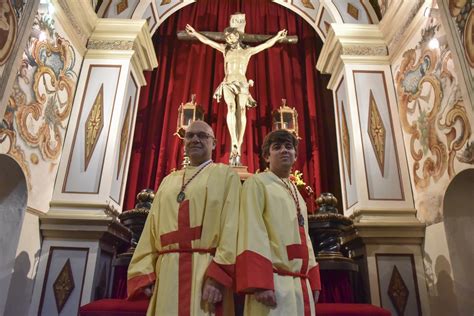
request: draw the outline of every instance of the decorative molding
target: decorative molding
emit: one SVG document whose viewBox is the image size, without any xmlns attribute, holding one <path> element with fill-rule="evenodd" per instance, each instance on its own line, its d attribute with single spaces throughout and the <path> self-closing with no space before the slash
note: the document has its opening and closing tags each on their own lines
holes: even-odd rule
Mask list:
<svg viewBox="0 0 474 316">
<path fill-rule="evenodd" d="M 119 15 L 128 8 L 128 0 L 122 0 L 120 2 L 119 0 L 119 4 L 118 2 L 116 6 L 117 15 Z"/>
<path fill-rule="evenodd" d="M 120 74 L 122 69 L 122 65 L 100 64 L 90 64 L 82 93 L 81 101 L 77 116 L 79 120 L 76 125 L 74 133 L 72 137 L 72 144 L 70 147 L 69 158 L 66 167 L 61 193 L 91 194 L 98 194 L 100 189 L 102 178 L 102 173 L 104 168 L 105 156 L 104 153 L 103 158 L 99 165 L 100 169 L 99 182 L 95 191 L 75 191 L 68 188 L 70 179 L 71 164 L 75 158 L 76 146 L 80 146 L 84 140 L 82 134 L 78 139 L 79 129 L 81 126 L 80 121 L 85 115 L 86 110 L 85 108 L 86 96 L 90 95 L 88 93 L 90 86 L 90 79 L 93 69 L 108 68 L 112 69 L 116 68 L 118 72 L 116 79 L 117 82 L 112 93 L 113 99 L 111 103 L 112 108 L 110 116 L 108 119 L 109 121 L 115 108 L 115 100 L 119 83 Z M 110 131 L 109 127 L 106 138 L 104 151 L 106 152 L 108 136 Z M 53 206 L 53 202 L 50 202 L 50 212 Z M 71 141 L 70 139 L 66 139 L 67 143 Z M 75 170 L 79 172 L 79 169 Z M 101 87 L 103 85 L 102 81 Z"/>
<path fill-rule="evenodd" d="M 110 59 L 110 52 L 114 54 L 113 58 L 131 58 L 132 65 L 136 73 L 139 84 L 143 86 L 146 82 L 143 73 L 144 70 L 150 70 L 157 67 L 158 63 L 147 22 L 143 20 L 113 19 L 99 19 L 95 29 L 90 38 L 88 48 L 89 48 L 88 57 L 93 58 Z M 100 52 L 104 50 L 109 52 Z"/>
<path fill-rule="evenodd" d="M 63 0 L 52 0 L 53 4 L 56 9 L 55 16 L 64 29 L 74 46 L 74 47 L 78 49 L 80 56 L 85 54 L 87 41 L 91 34 L 98 20 L 97 16 L 88 0 L 77 0 L 73 1 Z"/>
<path fill-rule="evenodd" d="M 464 29 L 463 44 L 466 56 L 466 58 L 471 68 L 474 68 L 474 11 L 472 8 L 468 17 L 466 24 Z"/>
<path fill-rule="evenodd" d="M 342 52 L 343 55 L 370 56 L 384 56 L 388 55 L 388 53 L 386 45 L 369 46 L 357 45 L 351 45 L 353 46 L 349 46 L 343 47 Z"/>
<path fill-rule="evenodd" d="M 0 21 L 1 29 L 2 33 L 2 37 L 0 41 L 0 65 L 5 64 L 13 50 L 14 44 L 17 37 L 17 20 L 16 15 L 10 1 L 2 2 Z"/>
<path fill-rule="evenodd" d="M 315 8 L 311 2 L 311 0 L 301 0 L 302 3 L 304 7 L 311 9 L 313 9 L 314 11 Z"/>
<path fill-rule="evenodd" d="M 96 96 L 92 107 L 88 115 L 87 119 L 85 123 L 85 169 L 83 170 L 87 170 L 89 163 L 98 141 L 102 130 L 104 126 L 104 113 L 103 90 L 103 84 L 102 84 Z"/>
<path fill-rule="evenodd" d="M 342 70 L 343 58 L 351 63 L 361 63 L 378 64 L 388 58 L 385 39 L 378 25 L 366 24 L 341 24 L 335 23 L 330 29 L 319 58 L 317 62 L 317 69 L 323 73 L 327 73 L 337 75 Z"/>
<path fill-rule="evenodd" d="M 349 2 L 347 5 L 347 13 L 356 20 L 359 20 L 359 12 L 358 8 L 357 8 Z"/>
<path fill-rule="evenodd" d="M 130 96 L 127 108 L 127 110 L 123 123 L 121 131 L 120 146 L 119 151 L 119 155 L 116 178 L 118 179 L 120 174 L 122 162 L 126 152 L 124 151 L 126 150 L 129 137 L 130 126 L 131 112 L 132 103 L 131 105 L 132 97 Z"/>
<path fill-rule="evenodd" d="M 349 184 L 352 184 L 351 177 L 351 160 L 350 141 L 349 128 L 348 130 L 346 115 L 345 113 L 343 101 L 341 101 L 341 112 L 342 120 L 341 118 L 342 140 L 342 146 L 344 154 L 344 159 L 346 163 L 349 182 Z"/>
<path fill-rule="evenodd" d="M 87 263 L 89 258 L 89 248 L 72 247 L 68 247 L 50 246 L 49 248 L 49 252 L 47 256 L 47 261 L 42 282 L 43 283 L 41 291 L 38 311 L 38 315 L 42 315 L 43 307 L 45 300 L 50 300 L 50 298 L 46 296 L 48 280 L 50 280 L 50 274 L 52 265 L 53 257 L 55 251 L 74 251 L 81 252 L 85 253 L 85 261 L 83 265 L 83 271 L 78 270 L 77 269 L 75 273 L 82 274 L 82 278 L 80 281 L 80 286 L 78 299 L 78 303 L 80 303 L 84 287 L 84 279 L 85 281 Z M 47 236 L 43 234 L 43 238 Z"/>
<path fill-rule="evenodd" d="M 381 178 L 370 171 L 371 165 L 372 162 L 368 160 L 369 151 L 365 152 L 368 145 L 363 136 L 363 143 L 362 158 L 364 162 L 364 166 L 365 180 L 369 201 L 405 201 L 405 193 L 401 173 L 398 153 L 392 121 L 392 116 L 390 112 L 390 100 L 388 94 L 387 84 L 384 71 L 378 70 L 353 70 L 353 78 L 355 85 L 355 89 L 357 108 L 359 119 L 360 129 L 362 130 L 362 125 L 365 124 L 369 129 L 370 117 L 370 112 L 368 114 L 369 121 L 364 121 L 361 116 L 362 108 L 366 109 L 370 111 L 367 107 L 367 103 L 363 99 L 359 99 L 359 94 L 365 89 L 366 92 L 372 92 L 361 81 L 356 78 L 361 75 L 369 75 L 369 74 L 380 77 L 379 82 L 383 83 L 382 87 L 379 86 L 378 91 L 380 90 L 384 92 L 385 96 L 383 99 L 383 103 L 388 113 L 388 117 L 386 117 L 386 123 L 389 122 L 389 126 L 384 126 L 385 131 L 389 131 L 388 135 L 391 135 L 392 141 L 390 149 L 390 155 L 392 155 L 392 151 L 397 165 L 390 164 L 391 170 L 396 168 L 398 177 L 397 181 L 399 188 L 400 195 L 396 194 L 395 187 L 387 188 L 386 195 L 383 197 L 375 195 L 374 189 L 378 184 L 383 185 L 382 183 L 378 182 Z M 391 173 L 393 177 L 395 177 L 395 173 Z M 379 91 L 379 98 L 382 97 Z M 370 94 L 369 96 L 369 106 L 370 104 Z M 369 136 L 370 143 L 372 143 L 372 141 Z M 371 177 L 373 180 L 369 180 Z M 380 115 L 380 120 L 382 120 Z"/>
<path fill-rule="evenodd" d="M 367 130 L 380 170 L 383 178 L 384 174 L 385 164 L 384 166 L 385 158 L 386 130 L 376 102 L 373 93 L 370 89 L 368 119 L 368 130 Z"/>
<path fill-rule="evenodd" d="M 386 39 L 389 54 L 396 56 L 399 49 L 398 47 L 403 47 L 406 40 L 412 38 L 411 34 L 420 27 L 419 23 L 421 23 L 423 15 L 421 11 L 422 7 L 427 5 L 427 1 L 421 0 L 414 1 L 393 1 L 389 6 L 385 15 L 380 23 L 380 28 Z M 397 28 L 393 26 L 397 24 Z"/>
<path fill-rule="evenodd" d="M 58 314 L 60 314 L 64 306 L 68 300 L 71 294 L 75 287 L 73 275 L 69 258 L 68 258 L 53 284 L 53 291 Z"/>
<path fill-rule="evenodd" d="M 31 34 L 32 25 L 37 12 L 39 0 L 30 0 L 28 1 L 15 1 L 12 14 L 17 17 L 15 25 L 9 25 L 10 31 L 4 29 L 7 22 L 5 19 L 10 19 L 5 16 L 1 21 L 3 25 L 2 30 L 0 49 L 0 54 L 5 58 L 9 56 L 7 60 L 2 65 L 0 71 L 0 123 L 4 117 L 9 102 L 10 94 L 13 88 L 19 69 L 20 63 Z M 16 40 L 13 41 L 11 48 L 8 48 L 9 45 L 5 37 L 9 37 L 13 27 L 15 28 L 15 36 Z M 3 7 L 5 5 L 13 1 L 1 1 Z M 11 49 L 11 52 L 5 54 L 5 52 Z M 3 17 L 6 13 L 2 13 Z"/>
<path fill-rule="evenodd" d="M 115 50 L 132 50 L 134 47 L 134 41 L 132 40 L 89 40 L 87 47 L 89 49 Z"/>
<path fill-rule="evenodd" d="M 409 294 L 409 290 L 404 281 L 396 265 L 394 265 L 393 268 L 390 280 L 387 291 L 387 293 L 392 303 L 396 310 L 398 315 L 404 315 L 408 300 Z M 413 280 L 416 281 L 416 279 Z"/>
<path fill-rule="evenodd" d="M 45 215 L 46 213 L 46 211 L 42 211 L 31 207 L 27 205 L 26 212 L 34 216 L 41 217 Z"/>
</svg>

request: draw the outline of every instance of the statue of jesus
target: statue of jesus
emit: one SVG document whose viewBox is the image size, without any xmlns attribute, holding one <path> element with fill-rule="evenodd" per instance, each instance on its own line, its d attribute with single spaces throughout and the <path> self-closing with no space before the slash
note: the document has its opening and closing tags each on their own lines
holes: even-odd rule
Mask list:
<svg viewBox="0 0 474 316">
<path fill-rule="evenodd" d="M 225 77 L 214 93 L 214 97 L 219 103 L 222 96 L 227 105 L 228 110 L 226 119 L 231 139 L 231 151 L 229 159 L 231 165 L 240 165 L 241 147 L 246 125 L 246 107 L 256 107 L 256 102 L 250 94 L 249 87 L 253 85 L 253 81 L 246 78 L 246 71 L 251 56 L 271 47 L 278 41 L 285 38 L 287 34 L 287 30 L 281 30 L 273 37 L 255 47 L 251 47 L 247 46 L 242 43 L 243 35 L 237 28 L 229 27 L 224 30 L 225 45 L 214 41 L 196 31 L 193 27 L 188 24 L 185 29 L 189 35 L 194 37 L 203 43 L 223 53 L 224 57 L 224 67 Z"/>
</svg>

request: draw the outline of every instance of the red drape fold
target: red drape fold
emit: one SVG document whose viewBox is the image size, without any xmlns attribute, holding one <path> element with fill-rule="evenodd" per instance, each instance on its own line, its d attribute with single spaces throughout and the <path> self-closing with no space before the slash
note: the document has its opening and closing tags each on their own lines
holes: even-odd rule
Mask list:
<svg viewBox="0 0 474 316">
<path fill-rule="evenodd" d="M 266 0 L 252 1 L 228 0 L 201 0 L 182 9 L 168 18 L 158 29 L 153 38 L 159 65 L 154 71 L 146 73 L 147 86 L 142 87 L 133 143 L 124 208 L 129 209 L 134 206 L 136 194 L 144 188 L 156 189 L 164 176 L 173 169 L 182 167 L 182 141 L 172 134 L 176 131 L 177 113 L 179 105 L 190 100 L 192 94 L 196 94 L 197 103 L 202 106 L 206 114 L 205 119 L 215 131 L 218 144 L 214 153 L 215 161 L 227 163 L 230 149 L 230 138 L 226 123 L 227 106 L 223 101 L 219 104 L 212 97 L 214 90 L 224 78 L 223 57 L 221 53 L 199 42 L 179 41 L 176 36 L 177 30 L 184 30 L 186 23 L 192 24 L 198 31 L 221 31 L 229 25 L 229 16 L 236 12 L 246 13 L 246 33 L 261 34 L 275 34 L 281 29 L 287 29 L 289 35 L 298 35 L 297 45 L 279 44 L 252 57 L 247 70 L 247 78 L 256 81 L 251 91 L 259 106 L 247 110 L 247 126 L 242 151 L 242 162 L 249 167 L 250 172 L 266 169 L 259 150 L 264 137 L 271 129 L 272 125 L 271 111 L 280 106 L 283 98 L 298 111 L 299 132 L 301 139 L 295 169 L 303 172 L 305 182 L 313 187 L 317 196 L 322 192 L 329 191 L 340 197 L 340 191 L 332 94 L 326 87 L 329 78 L 318 73 L 315 67 L 322 45 L 321 40 L 315 31 L 299 16 L 290 10 Z"/>
</svg>

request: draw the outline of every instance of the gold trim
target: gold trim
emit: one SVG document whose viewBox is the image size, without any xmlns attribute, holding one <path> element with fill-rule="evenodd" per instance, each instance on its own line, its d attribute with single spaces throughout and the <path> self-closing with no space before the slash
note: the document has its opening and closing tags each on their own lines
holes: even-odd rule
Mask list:
<svg viewBox="0 0 474 316">
<path fill-rule="evenodd" d="M 17 37 L 17 21 L 15 13 L 10 1 L 2 2 L 2 13 L 0 16 L 0 23 L 2 26 L 2 40 L 0 44 L 0 65 L 5 64 L 10 56 L 13 50 L 14 44 Z M 5 31 L 8 34 L 4 34 Z"/>
<path fill-rule="evenodd" d="M 349 184 L 353 184 L 351 182 L 351 159 L 350 142 L 350 138 L 345 111 L 344 108 L 344 104 L 342 100 L 341 101 L 341 108 L 342 116 L 341 125 L 342 133 L 342 145 L 344 153 L 344 159 L 346 163 L 347 166 L 347 170 L 348 174 Z"/>
<path fill-rule="evenodd" d="M 314 11 L 315 8 L 311 2 L 311 0 L 301 0 L 302 3 L 304 7 L 311 9 L 313 9 Z"/>
<path fill-rule="evenodd" d="M 369 137 L 383 178 L 384 174 L 385 164 L 384 166 L 385 158 L 386 132 L 386 130 L 378 108 L 378 106 L 373 95 L 372 89 L 370 89 L 369 103 L 368 128 L 367 133 L 368 131 Z"/>
<path fill-rule="evenodd" d="M 117 15 L 119 15 L 128 8 L 128 0 L 121 0 L 116 6 Z"/>
<path fill-rule="evenodd" d="M 465 50 L 466 58 L 470 67 L 474 69 L 474 11 L 471 7 L 471 10 L 466 22 L 464 30 L 464 38 L 463 45 Z"/>
<path fill-rule="evenodd" d="M 131 104 L 132 96 L 130 96 L 127 108 L 127 110 L 123 123 L 121 131 L 120 147 L 119 152 L 119 158 L 118 162 L 116 179 L 118 180 L 120 175 L 121 167 L 127 146 L 130 127 L 130 116 Z"/>
<path fill-rule="evenodd" d="M 84 105 L 90 82 L 89 80 L 91 75 L 94 68 L 118 68 L 117 81 L 113 95 L 112 110 L 112 114 L 115 106 L 116 95 L 120 78 L 122 66 L 120 65 L 93 64 L 88 67 L 88 73 L 85 82 L 78 118 L 82 118 L 82 114 L 84 109 Z M 69 155 L 68 162 L 62 188 L 62 193 L 67 193 L 90 194 L 97 194 L 100 189 L 103 167 L 105 159 L 105 154 L 101 165 L 100 178 L 98 186 L 97 191 L 93 192 L 85 192 L 67 191 L 66 187 L 69 179 L 71 162 L 73 158 L 78 132 L 80 125 L 78 121 L 75 130 L 71 148 Z M 107 138 L 108 140 L 108 133 Z M 106 144 L 107 147 L 107 141 Z"/>
<path fill-rule="evenodd" d="M 356 20 L 358 21 L 359 19 L 359 9 L 350 3 L 348 3 L 347 6 L 347 13 Z"/>
<path fill-rule="evenodd" d="M 60 313 L 70 297 L 71 294 L 75 287 L 75 284 L 71 266 L 70 259 L 68 258 L 57 277 L 53 284 L 53 291 L 58 314 Z"/>
<path fill-rule="evenodd" d="M 90 162 L 90 160 L 97 144 L 104 126 L 104 114 L 103 91 L 103 82 L 100 87 L 99 91 L 96 96 L 92 107 L 90 111 L 87 119 L 85 123 L 85 166 L 84 171 L 86 171 Z"/>
<path fill-rule="evenodd" d="M 405 194 L 401 172 L 397 143 L 395 137 L 395 133 L 393 124 L 393 120 L 390 107 L 390 102 L 385 74 L 383 70 L 352 70 L 353 80 L 355 85 L 355 89 L 357 109 L 359 120 L 361 119 L 361 115 L 359 109 L 359 104 L 357 88 L 356 79 L 356 74 L 378 74 L 382 77 L 383 81 L 383 86 L 385 94 L 385 98 L 386 106 L 389 118 L 390 128 L 393 145 L 396 161 L 397 170 L 398 174 L 398 182 L 401 194 L 401 198 L 377 198 L 372 196 L 369 188 L 367 167 L 365 153 L 366 152 L 362 151 L 364 161 L 365 181 L 369 200 L 386 201 L 405 201 Z M 360 130 L 363 127 L 359 126 Z M 365 147 L 364 141 L 362 143 Z"/>
</svg>

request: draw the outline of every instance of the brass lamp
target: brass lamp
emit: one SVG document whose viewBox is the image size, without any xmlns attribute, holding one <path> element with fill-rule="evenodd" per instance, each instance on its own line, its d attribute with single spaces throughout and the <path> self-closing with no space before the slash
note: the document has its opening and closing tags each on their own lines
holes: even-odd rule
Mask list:
<svg viewBox="0 0 474 316">
<path fill-rule="evenodd" d="M 174 135 L 178 136 L 180 139 L 184 139 L 185 130 L 191 123 L 197 120 L 204 120 L 204 112 L 200 105 L 196 104 L 195 97 L 197 96 L 193 93 L 191 96 L 191 101 L 186 103 L 182 103 L 178 109 L 177 129 Z"/>
<path fill-rule="evenodd" d="M 191 96 L 191 101 L 186 103 L 182 103 L 178 109 L 177 129 L 174 135 L 178 136 L 180 139 L 184 139 L 185 132 L 188 126 L 193 122 L 197 120 L 204 120 L 204 112 L 200 105 L 197 105 L 195 100 L 197 95 L 193 94 Z M 186 153 L 185 148 L 184 151 L 183 160 L 182 164 L 184 168 L 190 163 L 189 158 Z"/>
<path fill-rule="evenodd" d="M 286 99 L 282 99 L 282 105 L 276 110 L 272 111 L 273 126 L 273 130 L 278 130 L 283 129 L 288 131 L 294 134 L 299 139 L 298 130 L 298 119 L 297 121 L 298 114 L 295 108 L 288 107 L 286 103 Z"/>
</svg>

